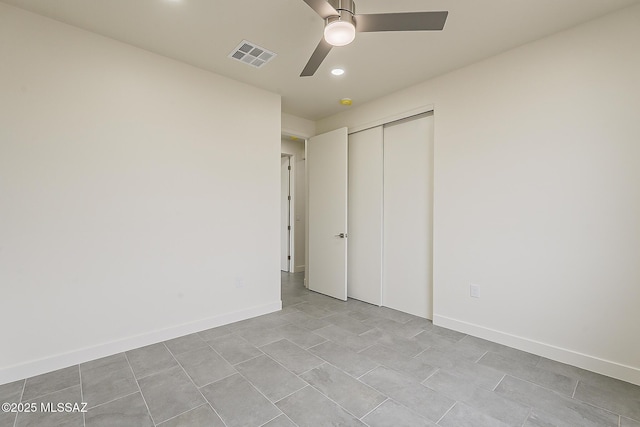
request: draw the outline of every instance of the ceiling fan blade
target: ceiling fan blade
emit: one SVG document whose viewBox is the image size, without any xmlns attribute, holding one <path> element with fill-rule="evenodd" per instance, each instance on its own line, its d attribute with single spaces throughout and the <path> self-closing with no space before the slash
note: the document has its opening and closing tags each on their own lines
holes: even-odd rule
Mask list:
<svg viewBox="0 0 640 427">
<path fill-rule="evenodd" d="M 402 31 L 438 31 L 443 29 L 448 15 L 448 11 L 440 11 L 436 12 L 416 12 L 398 13 L 370 14 L 356 15 L 356 29 L 360 32 Z"/>
<path fill-rule="evenodd" d="M 322 38 L 305 67 L 299 77 L 313 76 L 314 74 L 321 64 L 332 48 L 333 46 L 326 42 L 324 38 Z"/>
<path fill-rule="evenodd" d="M 303 0 L 306 4 L 310 6 L 314 11 L 324 19 L 330 16 L 335 16 L 339 15 L 335 8 L 328 3 L 327 0 Z"/>
</svg>

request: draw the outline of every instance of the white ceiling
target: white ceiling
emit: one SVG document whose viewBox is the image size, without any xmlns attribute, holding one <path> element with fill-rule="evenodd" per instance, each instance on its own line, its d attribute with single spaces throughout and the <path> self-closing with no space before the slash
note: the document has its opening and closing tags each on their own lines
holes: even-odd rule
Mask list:
<svg viewBox="0 0 640 427">
<path fill-rule="evenodd" d="M 281 94 L 283 112 L 314 120 L 339 112 L 345 108 L 338 103 L 339 98 L 348 97 L 357 105 L 520 45 L 546 36 L 640 1 L 636 0 L 357 0 L 357 13 L 370 13 L 445 10 L 450 12 L 443 32 L 382 33 L 360 33 L 351 45 L 333 49 L 314 77 L 298 77 L 322 35 L 323 21 L 301 0 L 1 0 L 5 3 L 17 6 L 228 77 Z M 278 57 L 261 69 L 253 68 L 227 57 L 243 38 L 277 53 Z M 328 72 L 335 66 L 343 67 L 347 74 L 335 78 Z"/>
</svg>

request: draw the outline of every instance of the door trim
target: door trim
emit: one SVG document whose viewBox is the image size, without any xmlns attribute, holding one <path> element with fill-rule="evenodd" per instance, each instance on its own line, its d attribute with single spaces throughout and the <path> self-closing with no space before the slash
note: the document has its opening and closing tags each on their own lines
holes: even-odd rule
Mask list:
<svg viewBox="0 0 640 427">
<path fill-rule="evenodd" d="M 427 113 L 432 112 L 435 114 L 435 108 L 434 104 L 429 104 L 399 113 L 387 116 L 384 116 L 369 122 L 351 127 L 348 128 L 348 133 L 350 134 L 376 127 L 400 120 Z"/>
<path fill-rule="evenodd" d="M 287 217 L 287 224 L 288 228 L 287 233 L 287 254 L 288 258 L 287 263 L 287 270 L 282 270 L 290 273 L 293 272 L 294 260 L 294 251 L 293 242 L 294 230 L 292 222 L 294 202 L 293 197 L 294 197 L 293 184 L 293 176 L 292 155 L 282 152 L 281 153 L 281 161 L 286 158 L 288 163 L 288 175 L 287 179 L 288 183 L 288 197 L 287 204 L 288 208 Z M 282 216 L 283 212 L 281 211 L 281 216 L 280 220 L 282 226 Z M 281 254 L 282 250 L 283 241 L 281 238 Z M 280 202 L 282 204 L 282 193 Z M 280 232 L 282 238 L 282 229 Z M 281 261 L 281 267 L 282 265 L 282 259 Z"/>
</svg>

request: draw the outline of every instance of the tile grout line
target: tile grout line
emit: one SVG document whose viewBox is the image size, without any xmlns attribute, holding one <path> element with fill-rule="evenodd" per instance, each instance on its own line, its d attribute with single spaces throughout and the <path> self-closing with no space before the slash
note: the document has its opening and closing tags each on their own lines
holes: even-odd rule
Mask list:
<svg viewBox="0 0 640 427">
<path fill-rule="evenodd" d="M 262 351 L 259 347 L 254 346 L 247 341 L 247 343 L 262 353 L 248 359 L 238 362 L 234 364 L 230 361 L 225 358 L 219 351 L 215 349 L 211 343 L 212 342 L 206 341 L 205 341 L 210 349 L 221 358 L 231 366 L 235 369 L 235 366 L 239 364 L 244 363 L 264 355 L 266 355 L 266 353 Z M 238 335 L 237 335 L 240 339 L 245 339 Z M 212 383 L 217 381 L 217 380 L 212 382 Z"/>
<path fill-rule="evenodd" d="M 272 402 L 274 405 L 279 402 L 289 397 L 305 388 L 305 387 L 309 385 L 310 384 L 301 379 L 305 384 L 300 388 L 286 395 L 274 402 Z M 283 413 L 284 415 L 284 412 Z"/>
<path fill-rule="evenodd" d="M 80 366 L 80 364 L 78 364 L 78 369 L 80 386 L 81 402 L 84 403 L 84 399 L 82 383 L 82 374 Z M 86 413 L 82 412 L 83 424 L 84 427 L 86 427 L 86 421 L 85 414 Z"/>
<path fill-rule="evenodd" d="M 505 375 L 532 385 L 543 389 L 565 399 L 574 400 L 580 403 L 592 406 L 596 408 L 611 414 L 616 415 L 621 415 L 616 413 L 609 409 L 604 408 L 596 404 L 580 400 L 576 398 L 572 398 L 559 392 L 541 385 L 525 379 L 520 378 L 507 374 Z"/>
<path fill-rule="evenodd" d="M 165 368 L 159 369 L 150 373 L 140 377 L 136 377 L 134 371 L 134 377 L 138 380 L 142 380 L 154 375 L 165 372 L 171 369 L 175 368 L 175 366 L 170 366 Z M 160 343 L 155 343 L 158 344 L 162 344 L 165 342 L 158 342 Z M 138 349 L 134 349 L 133 351 L 137 350 Z M 131 370 L 133 371 L 132 367 Z"/>
<path fill-rule="evenodd" d="M 139 392 L 140 391 L 134 391 L 134 392 L 123 395 L 110 400 L 88 408 L 91 410 L 97 408 L 98 408 L 107 404 L 109 404 L 121 399 L 126 398 L 124 397 L 129 397 Z"/>
<path fill-rule="evenodd" d="M 317 388 L 311 384 L 309 384 L 309 387 L 313 388 L 315 390 L 323 396 L 332 402 L 336 405 L 341 409 L 356 419 L 359 420 L 359 418 L 354 414 L 345 408 L 333 399 L 325 394 Z M 387 396 L 380 393 L 384 396 L 387 397 Z"/>
<path fill-rule="evenodd" d="M 495 391 L 505 378 L 506 378 L 507 374 L 505 373 L 498 383 L 495 385 L 491 391 L 494 392 L 495 392 Z"/>
<path fill-rule="evenodd" d="M 284 415 L 284 417 L 290 421 L 295 427 L 299 427 L 299 425 L 292 420 L 287 414 L 283 412 L 282 415 Z"/>
<path fill-rule="evenodd" d="M 208 405 L 208 402 L 206 402 L 199 405 L 196 407 L 183 412 L 171 417 L 166 420 L 163 421 L 160 425 L 161 425 L 169 421 L 179 417 L 189 412 L 197 409 L 204 406 Z"/>
<path fill-rule="evenodd" d="M 356 352 L 356 353 L 360 354 L 369 349 L 375 346 L 376 344 L 377 346 L 377 342 L 375 343 L 370 345 L 366 347 L 361 350 Z"/>
<path fill-rule="evenodd" d="M 385 396 L 386 398 L 385 400 L 376 406 L 368 412 L 361 417 L 360 416 L 359 420 L 364 422 L 363 419 L 367 416 L 373 412 L 385 403 L 391 399 L 387 396 Z"/>
<path fill-rule="evenodd" d="M 77 385 L 71 385 L 73 386 L 66 387 L 59 390 L 54 391 L 38 396 L 31 398 L 24 402 L 28 402 L 41 398 L 46 397 L 59 392 L 65 391 L 74 387 L 79 386 Z"/>
<path fill-rule="evenodd" d="M 146 408 L 147 408 L 148 414 L 154 426 L 158 426 L 157 425 L 151 413 L 148 405 L 146 399 L 143 394 L 139 383 L 137 378 L 136 377 L 126 352 L 123 352 L 124 356 L 127 361 L 130 370 L 133 376 L 137 386 Z"/>
<path fill-rule="evenodd" d="M 323 363 L 320 364 L 305 371 L 300 374 L 299 375 L 289 369 L 273 357 L 272 357 L 268 354 L 265 353 L 265 356 L 272 360 L 274 362 L 279 365 L 288 372 L 297 377 L 304 382 L 308 384 L 301 376 L 302 375 L 315 369 L 327 363 L 329 362 L 327 362 L 320 358 L 319 358 Z M 299 388 L 301 389 L 296 390 L 296 392 L 302 389 L 303 387 Z M 284 397 L 286 397 L 287 397 L 295 392 L 294 392 Z M 283 397 L 282 399 L 278 400 L 279 401 L 285 398 Z M 250 382 L 252 381 L 247 380 Z"/>
<path fill-rule="evenodd" d="M 620 423 L 622 418 L 622 417 L 626 418 L 639 424 L 640 424 L 640 417 L 636 418 L 632 418 L 631 416 L 626 416 L 619 414 L 620 419 Z"/>
<path fill-rule="evenodd" d="M 525 427 L 526 423 L 530 417 L 533 411 L 533 408 L 529 407 L 529 410 L 526 417 L 525 418 L 521 426 L 521 427 Z"/>
<path fill-rule="evenodd" d="M 233 367 L 235 366 L 225 358 L 223 357 L 221 353 L 216 350 L 208 341 L 207 343 L 213 352 L 219 356 L 222 359 L 228 363 Z M 255 357 L 259 357 L 261 355 L 259 355 Z M 238 363 L 242 363 L 244 362 L 240 362 Z M 247 359 L 250 360 L 252 359 Z M 237 370 L 236 371 L 237 373 Z"/>
<path fill-rule="evenodd" d="M 22 391 L 20 396 L 19 403 L 22 403 L 22 398 L 23 400 L 24 393 L 26 386 L 27 379 L 25 379 L 23 384 Z M 16 415 L 14 419 L 13 427 L 16 427 L 17 424 L 18 414 L 17 412 Z"/>
<path fill-rule="evenodd" d="M 244 379 L 257 391 L 272 405 L 278 409 L 282 413 L 284 413 L 275 404 L 275 402 L 272 402 L 271 399 L 266 396 L 252 381 L 239 371 L 238 370 L 238 374 Z M 294 393 L 304 388 L 305 387 L 301 387 L 301 388 L 295 391 Z M 283 368 L 285 367 L 281 365 Z M 274 362 L 278 363 L 277 361 Z M 291 374 L 295 375 L 294 373 Z"/>
<path fill-rule="evenodd" d="M 220 355 L 223 359 L 233 367 L 235 368 L 235 366 L 254 360 L 264 355 L 264 352 L 263 354 L 257 355 L 248 359 L 238 362 L 234 364 L 231 363 L 225 359 Z"/>
<path fill-rule="evenodd" d="M 624 417 L 633 421 L 635 421 L 635 422 L 640 424 L 640 417 L 636 418 L 633 418 L 629 416 L 626 416 Z M 623 416 L 621 415 L 620 415 L 621 417 Z"/>
<path fill-rule="evenodd" d="M 326 343 L 328 339 L 320 335 L 318 335 L 313 331 L 306 330 L 301 328 L 303 333 L 304 332 L 316 335 L 324 340 L 321 342 L 313 345 L 313 346 L 305 348 L 289 339 L 288 337 L 282 336 L 274 340 L 261 345 L 257 345 L 247 341 L 251 345 L 259 349 L 268 345 L 273 344 L 284 339 L 286 339 L 292 343 L 297 345 L 304 350 L 306 350 L 309 348 Z M 296 327 L 298 327 L 291 323 L 282 326 L 286 326 L 290 325 Z M 252 358 L 259 357 L 259 355 Z M 251 360 L 250 358 L 246 361 Z M 238 363 L 243 363 L 242 361 Z"/>
<path fill-rule="evenodd" d="M 204 395 L 199 387 L 195 383 L 168 347 L 163 343 L 163 344 L 169 353 L 179 366 L 192 384 L 204 400 L 205 404 L 208 403 L 211 408 L 223 423 L 225 427 L 228 427 L 224 420 L 213 406 Z M 201 404 L 195 408 L 191 408 L 188 412 L 201 406 Z M 218 354 L 215 349 L 211 349 Z M 219 356 L 226 361 L 221 355 Z"/>
<path fill-rule="evenodd" d="M 305 386 L 284 397 L 277 401 L 278 402 L 285 398 L 302 390 L 308 386 L 313 388 L 328 399 L 334 403 L 340 408 L 344 410 L 355 418 L 360 419 L 345 408 L 308 382 L 300 377 L 305 373 L 309 372 L 317 368 L 326 364 L 335 368 L 349 376 L 357 381 L 360 381 L 341 369 L 333 365 L 329 362 L 324 360 L 325 359 L 320 358 L 324 363 L 308 370 L 304 372 L 299 375 L 297 375 L 288 369 L 286 367 L 276 360 L 267 355 L 267 357 L 270 357 L 273 361 L 281 366 L 286 370 L 296 376 L 306 384 Z M 364 383 L 360 382 L 360 383 L 378 392 L 377 390 Z M 384 396 L 388 399 L 386 395 L 379 393 Z M 253 385 L 250 380 L 246 380 Z M 285 413 L 281 411 L 283 414 Z"/>
<path fill-rule="evenodd" d="M 285 413 L 281 413 L 271 419 L 270 419 L 264 423 L 261 424 L 257 427 L 263 427 L 265 426 L 272 421 L 273 421 L 277 418 L 284 414 Z"/>
<path fill-rule="evenodd" d="M 226 379 L 238 373 L 237 369 L 236 371 L 230 374 L 215 380 L 203 385 L 199 387 L 196 384 L 196 387 L 201 388 L 203 388 L 218 382 Z M 189 376 L 190 380 L 192 379 Z"/>
<path fill-rule="evenodd" d="M 358 380 L 364 376 L 370 373 L 378 368 L 383 365 L 380 364 L 376 362 L 373 362 L 377 364 L 378 365 L 371 369 L 359 376 L 354 378 Z"/>
<path fill-rule="evenodd" d="M 320 343 L 318 344 L 310 347 L 306 349 L 303 350 L 308 351 L 316 347 L 326 343 L 328 341 L 324 341 L 326 342 Z"/>
<path fill-rule="evenodd" d="M 575 399 L 575 395 L 579 384 L 580 380 L 578 379 L 574 388 L 573 392 L 571 396 L 572 399 Z"/>
<path fill-rule="evenodd" d="M 247 340 L 248 343 L 253 346 L 259 349 L 262 347 L 272 344 L 286 338 L 282 337 L 281 337 L 279 338 L 268 342 L 264 344 L 258 345 L 256 345 L 252 343 Z M 260 356 L 258 355 L 252 358 L 247 360 L 247 361 L 255 358 Z M 241 336 L 240 337 L 246 340 L 247 339 Z M 238 363 L 242 363 L 244 362 L 240 362 Z"/>
<path fill-rule="evenodd" d="M 382 365 L 364 355 L 361 355 L 377 365 L 373 368 L 357 377 L 327 360 L 323 358 L 319 354 L 312 353 L 312 355 L 318 358 L 324 362 L 322 365 L 327 364 L 342 372 L 348 376 L 357 380 L 359 380 L 359 378 L 376 369 Z M 355 354 L 361 354 L 359 353 L 354 351 Z M 334 343 L 332 343 L 339 346 L 341 345 Z M 314 369 L 316 368 L 311 368 Z"/>
<path fill-rule="evenodd" d="M 408 407 L 408 406 L 403 403 L 393 399 L 394 398 L 389 398 L 389 401 L 390 400 L 396 404 L 404 408 L 411 413 L 417 416 L 418 418 L 426 420 L 430 423 L 433 424 L 432 419 L 428 418 L 425 416 Z M 454 400 L 454 405 L 440 418 L 442 418 L 450 411 L 457 401 Z M 454 399 L 449 399 L 452 400 Z"/>
<path fill-rule="evenodd" d="M 302 375 L 306 374 L 312 371 L 325 365 L 330 365 L 330 364 L 322 359 L 319 359 L 323 362 L 322 363 L 307 370 L 297 375 L 298 377 L 302 377 Z M 290 371 L 291 372 L 295 375 L 296 375 L 294 372 Z M 280 363 L 278 362 L 276 361 L 276 363 Z"/>
<path fill-rule="evenodd" d="M 424 382 L 428 381 L 429 379 L 438 373 L 441 369 L 440 367 L 433 367 L 435 368 L 433 372 L 425 379 L 421 381 L 420 380 L 420 384 L 424 385 Z"/>
<path fill-rule="evenodd" d="M 283 414 L 285 413 L 280 409 L 280 408 L 276 406 L 274 402 L 273 402 L 255 385 L 244 375 L 240 372 L 238 370 L 238 375 L 240 375 L 244 380 L 248 382 L 251 387 L 252 387 L 265 398 L 267 402 L 268 402 L 275 408 L 279 411 L 280 411 L 280 414 L 267 422 L 269 422 L 274 419 Z M 302 389 L 305 387 L 302 387 L 301 389 L 297 390 L 296 391 L 296 392 Z"/>
<path fill-rule="evenodd" d="M 325 364 L 332 367 L 337 370 L 338 370 L 349 377 L 363 384 L 364 385 L 373 389 L 373 387 L 372 387 L 360 380 L 361 377 L 374 370 L 382 366 L 382 365 L 379 364 L 374 368 L 366 372 L 359 377 L 357 377 L 337 366 L 328 361 L 321 359 L 324 363 L 308 371 L 307 372 L 325 365 Z M 376 363 L 378 362 L 373 362 Z"/>
<path fill-rule="evenodd" d="M 567 399 L 574 400 L 577 402 L 587 405 L 588 405 L 606 412 L 611 414 L 620 416 L 622 414 L 619 414 L 610 409 L 607 409 L 598 405 L 594 403 L 584 401 L 576 398 L 572 398 L 565 395 L 560 395 Z M 545 390 L 549 390 L 551 389 L 547 389 Z"/>
<path fill-rule="evenodd" d="M 444 419 L 449 412 L 459 403 L 458 401 L 454 401 L 454 403 L 438 420 L 435 424 L 437 424 Z"/>
<path fill-rule="evenodd" d="M 317 344 L 312 346 L 313 347 L 321 345 L 326 343 L 330 341 L 330 340 L 326 338 L 319 335 L 317 335 L 324 339 L 325 340 Z M 305 348 L 301 347 L 305 351 L 312 347 L 309 347 Z M 312 331 L 308 331 L 312 333 L 314 332 Z"/>
<path fill-rule="evenodd" d="M 426 330 L 422 330 L 418 332 L 414 335 L 413 335 L 407 339 L 411 339 L 416 338 L 416 337 L 424 332 L 426 332 Z"/>
<path fill-rule="evenodd" d="M 433 349 L 433 347 L 432 346 L 428 346 L 427 348 L 422 351 L 412 358 L 413 359 L 414 359 L 428 351 Z"/>
<path fill-rule="evenodd" d="M 485 356 L 489 353 L 489 351 L 485 351 L 475 362 L 472 363 L 477 363 Z"/>
</svg>

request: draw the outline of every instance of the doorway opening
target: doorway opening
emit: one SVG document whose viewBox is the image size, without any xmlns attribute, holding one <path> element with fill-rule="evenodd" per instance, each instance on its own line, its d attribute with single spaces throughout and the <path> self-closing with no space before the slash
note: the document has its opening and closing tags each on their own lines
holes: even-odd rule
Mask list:
<svg viewBox="0 0 640 427">
<path fill-rule="evenodd" d="M 291 156 L 283 153 L 281 155 L 281 185 L 280 204 L 281 208 L 280 223 L 281 242 L 280 259 L 281 271 L 286 272 L 292 272 L 292 246 L 293 248 L 292 229 L 293 206 L 292 199 L 291 172 Z"/>
<path fill-rule="evenodd" d="M 286 273 L 304 273 L 306 264 L 305 254 L 306 236 L 306 151 L 306 139 L 285 134 L 281 136 L 281 185 L 280 204 L 281 208 L 280 225 L 280 250 L 281 272 Z"/>
</svg>

